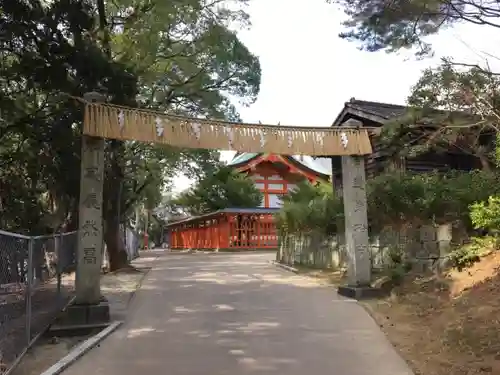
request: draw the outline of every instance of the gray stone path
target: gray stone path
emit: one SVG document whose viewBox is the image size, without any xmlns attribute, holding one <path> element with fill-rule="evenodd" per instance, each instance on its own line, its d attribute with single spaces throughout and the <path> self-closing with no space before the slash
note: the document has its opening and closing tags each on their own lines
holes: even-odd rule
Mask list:
<svg viewBox="0 0 500 375">
<path fill-rule="evenodd" d="M 363 308 L 355 302 L 338 297 L 330 287 L 320 285 L 314 280 L 289 273 L 268 263 L 275 254 L 166 254 L 160 257 L 137 293 L 130 307 L 126 323 L 102 343 L 64 372 L 64 375 L 126 375 L 149 374 L 188 375 L 260 374 L 313 375 L 412 375 L 411 371 L 391 346 L 379 328 Z"/>
</svg>

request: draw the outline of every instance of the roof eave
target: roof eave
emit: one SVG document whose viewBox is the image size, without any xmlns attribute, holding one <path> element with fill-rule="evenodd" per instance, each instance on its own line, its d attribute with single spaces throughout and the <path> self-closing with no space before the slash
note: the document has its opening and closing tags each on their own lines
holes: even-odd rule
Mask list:
<svg viewBox="0 0 500 375">
<path fill-rule="evenodd" d="M 228 165 L 229 167 L 238 169 L 243 167 L 248 164 L 249 164 L 257 158 L 258 158 L 263 155 L 261 154 L 263 153 L 258 153 L 253 157 L 247 160 L 234 164 L 229 163 Z"/>
<path fill-rule="evenodd" d="M 291 156 L 289 155 L 284 156 L 289 160 L 290 164 L 291 163 L 298 168 L 301 168 L 306 170 L 312 174 L 322 178 L 328 181 L 330 179 L 330 175 L 326 174 L 323 173 L 312 169 L 298 161 Z"/>
<path fill-rule="evenodd" d="M 276 208 L 271 208 L 258 207 L 254 208 L 227 208 L 218 210 L 204 214 L 196 216 L 192 216 L 187 218 L 165 224 L 165 228 L 166 228 L 202 219 L 213 217 L 218 215 L 235 213 L 236 214 L 256 214 L 260 213 L 265 214 L 269 214 L 277 212 L 280 209 Z"/>
<path fill-rule="evenodd" d="M 348 115 L 352 115 L 364 118 L 381 124 L 382 126 L 388 119 L 388 118 L 363 110 L 358 109 L 360 108 L 355 108 L 350 105 L 350 103 L 345 103 L 343 110 L 341 111 L 332 124 L 332 127 L 336 127 L 341 125 L 345 122 L 344 118 Z"/>
</svg>

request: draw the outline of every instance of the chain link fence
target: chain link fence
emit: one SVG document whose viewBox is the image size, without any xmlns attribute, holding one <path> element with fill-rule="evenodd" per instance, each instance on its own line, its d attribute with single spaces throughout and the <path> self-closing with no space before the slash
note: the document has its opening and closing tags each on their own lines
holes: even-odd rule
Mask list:
<svg viewBox="0 0 500 375">
<path fill-rule="evenodd" d="M 78 239 L 78 232 L 72 232 L 43 236 L 26 236 L 0 230 L 0 373 L 4 372 L 15 359 L 28 346 L 35 336 L 44 331 L 55 316 L 74 294 L 74 279 L 70 273 L 76 269 L 76 255 Z"/>
</svg>

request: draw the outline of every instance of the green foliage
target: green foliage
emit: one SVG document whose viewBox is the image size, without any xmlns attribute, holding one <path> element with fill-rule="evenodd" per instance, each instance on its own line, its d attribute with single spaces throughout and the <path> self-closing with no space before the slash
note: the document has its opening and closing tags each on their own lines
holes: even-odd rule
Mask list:
<svg viewBox="0 0 500 375">
<path fill-rule="evenodd" d="M 53 230 L 66 223 L 70 226 L 76 223 L 75 211 L 78 191 L 79 171 L 79 136 L 78 126 L 81 122 L 81 106 L 63 94 L 79 95 L 97 88 L 108 93 L 115 101 L 120 102 L 124 96 L 134 96 L 136 92 L 136 77 L 122 65 L 109 60 L 92 40 L 83 36 L 92 34 L 95 27 L 92 8 L 85 2 L 54 1 L 48 4 L 38 1 L 4 1 L 0 8 L 0 20 L 3 36 L 0 41 L 0 154 L 0 224 L 3 229 L 23 232 L 40 233 Z"/>
<path fill-rule="evenodd" d="M 400 248 L 394 247 L 389 249 L 388 255 L 389 261 L 386 270 L 390 278 L 395 285 L 400 285 L 403 281 L 406 274 L 411 270 L 412 266 L 411 262 L 404 258 L 404 252 Z"/>
<path fill-rule="evenodd" d="M 482 238 L 473 238 L 472 243 L 461 246 L 449 254 L 450 264 L 460 270 L 472 266 L 486 252 L 499 248 L 500 210 L 500 176 L 495 173 L 481 171 L 467 172 L 450 172 L 446 174 L 431 173 L 415 175 L 398 173 L 386 174 L 370 179 L 367 184 L 368 219 L 372 233 L 380 232 L 386 228 L 401 229 L 409 225 L 413 226 L 460 222 L 470 229 L 479 229 L 486 230 L 492 235 Z M 307 183 L 299 184 L 297 190 L 284 197 L 284 205 L 276 216 L 277 226 L 283 233 L 294 234 L 315 231 L 329 234 L 338 233 L 343 230 L 343 208 L 342 201 L 334 197 L 330 185 L 313 186 Z M 411 264 L 404 258 L 400 248 L 391 248 L 388 253 L 389 261 L 386 271 L 393 282 L 398 285 L 411 268 Z"/>
<path fill-rule="evenodd" d="M 465 269 L 470 267 L 480 260 L 480 253 L 482 250 L 481 246 L 474 243 L 473 245 L 462 246 L 457 249 L 452 251 L 448 256 L 451 262 L 452 267 L 456 268 L 460 272 Z"/>
<path fill-rule="evenodd" d="M 363 49 L 370 51 L 386 50 L 392 52 L 405 48 L 417 47 L 417 56 L 428 55 L 431 51 L 431 46 L 425 42 L 425 37 L 436 33 L 440 30 L 461 21 L 497 28 L 499 24 L 494 20 L 500 18 L 500 10 L 496 2 L 489 3 L 479 0 L 397 0 L 390 1 L 381 0 L 328 0 L 329 2 L 341 5 L 348 18 L 343 24 L 348 28 L 340 36 L 349 40 L 360 42 Z"/>
<path fill-rule="evenodd" d="M 461 272 L 463 270 L 470 267 L 480 261 L 481 257 L 493 250 L 497 250 L 499 246 L 499 241 L 497 237 L 485 236 L 487 237 L 473 237 L 471 243 L 463 245 L 452 251 L 448 256 L 452 266 Z"/>
<path fill-rule="evenodd" d="M 500 224 L 500 196 L 490 196 L 487 201 L 477 202 L 471 205 L 470 211 L 471 219 L 472 223 L 476 229 L 484 229 L 488 231 L 495 236 L 499 236 Z"/>
<path fill-rule="evenodd" d="M 257 188 L 251 179 L 236 172 L 230 167 L 220 165 L 217 169 L 213 170 L 213 174 L 207 176 L 199 181 L 192 187 L 173 200 L 173 204 L 181 207 L 193 215 L 199 215 L 215 211 L 226 208 L 241 208 L 256 207 L 260 205 L 263 199 L 262 194 Z"/>
<path fill-rule="evenodd" d="M 479 261 L 482 256 L 493 250 L 498 250 L 500 243 L 500 196 L 490 196 L 485 200 L 479 200 L 470 205 L 470 218 L 474 229 L 486 230 L 490 235 L 483 237 L 474 237 L 471 243 L 461 246 L 451 252 L 449 258 L 453 266 L 460 271 L 471 266 L 475 263 Z"/>
<path fill-rule="evenodd" d="M 410 105 L 419 108 L 442 109 L 448 112 L 463 112 L 463 114 L 487 114 L 488 108 L 496 108 L 500 102 L 500 92 L 498 86 L 500 82 L 499 77 L 489 74 L 479 67 L 474 66 L 468 69 L 453 64 L 452 59 L 443 59 L 442 64 L 435 68 L 429 68 L 425 70 L 413 89 L 408 101 Z M 481 102 L 480 107 L 475 107 L 475 102 Z"/>
<path fill-rule="evenodd" d="M 367 198 L 369 223 L 372 231 L 378 232 L 387 227 L 402 228 L 408 225 L 439 224 L 459 221 L 471 228 L 470 207 L 474 203 L 486 200 L 494 192 L 500 193 L 500 176 L 491 172 L 475 171 L 470 173 L 462 172 L 450 172 L 446 174 L 431 173 L 425 174 L 388 173 L 370 179 L 367 184 Z M 297 190 L 284 197 L 284 204 L 277 216 L 277 223 L 281 230 L 290 233 L 317 230 L 332 233 L 343 231 L 343 201 L 334 195 L 329 184 L 314 186 L 304 183 L 299 185 Z"/>
<path fill-rule="evenodd" d="M 500 168 L 500 131 L 498 131 L 496 132 L 495 141 L 495 156 L 494 154 L 495 160 L 495 166 L 498 168 Z"/>
<path fill-rule="evenodd" d="M 390 156 L 403 156 L 414 157 L 430 153 L 437 154 L 448 152 L 460 153 L 475 156 L 480 163 L 476 166 L 488 170 L 492 169 L 498 158 L 495 139 L 499 126 L 500 82 L 499 77 L 478 67 L 467 69 L 460 68 L 449 60 L 444 60 L 443 64 L 433 69 L 427 69 L 413 88 L 408 100 L 410 106 L 407 115 L 388 124 L 383 128 L 380 141 Z"/>
<path fill-rule="evenodd" d="M 260 85 L 260 68 L 258 59 L 245 48 L 231 30 L 248 25 L 248 17 L 243 8 L 245 1 L 236 1 L 229 10 L 223 3 L 200 0 L 183 0 L 168 2 L 146 0 L 106 2 L 105 12 L 98 14 L 93 2 L 57 0 L 49 2 L 15 0 L 1 3 L 0 10 L 3 36 L 0 41 L 0 205 L 0 224 L 3 229 L 35 233 L 53 230 L 62 225 L 75 229 L 77 214 L 79 171 L 81 106 L 67 95 L 81 96 L 86 92 L 94 90 L 105 92 L 112 103 L 127 105 L 135 105 L 183 114 L 216 116 L 236 120 L 238 116 L 228 98 L 228 94 L 246 104 L 255 100 Z M 133 211 L 134 206 L 154 207 L 177 174 L 183 172 L 201 179 L 218 159 L 218 152 L 207 150 L 183 150 L 129 142 L 109 141 L 107 145 L 105 180 L 105 216 L 108 230 L 115 230 L 118 223 Z M 106 19 L 110 29 L 102 31 L 94 20 Z M 109 35 L 112 57 L 103 52 L 106 39 Z"/>
<path fill-rule="evenodd" d="M 276 224 L 279 230 L 283 232 L 290 233 L 317 231 L 329 233 L 335 231 L 339 224 L 343 223 L 343 204 L 341 200 L 334 196 L 333 190 L 330 183 L 321 183 L 313 185 L 306 181 L 297 184 L 297 189 L 283 196 L 283 206 L 276 215 Z"/>
<path fill-rule="evenodd" d="M 493 165 L 500 163 L 500 146 L 498 141 L 500 105 L 499 75 L 484 66 L 455 63 L 450 59 L 445 59 L 442 65 L 435 69 L 427 69 L 413 89 L 408 101 L 412 109 L 405 119 L 399 119 L 384 130 L 383 141 L 392 154 L 415 156 L 431 151 L 436 152 L 453 150 L 476 156 L 484 169 L 491 169 Z M 348 28 L 340 37 L 361 43 L 361 49 L 372 51 L 384 50 L 394 52 L 407 48 L 417 47 L 417 56 L 425 56 L 431 53 L 431 45 L 425 42 L 425 37 L 437 33 L 442 29 L 461 21 L 481 25 L 485 28 L 499 28 L 500 10 L 497 2 L 485 4 L 482 0 L 398 0 L 388 2 L 384 0 L 329 0 L 342 6 L 348 18 L 343 24 Z"/>
<path fill-rule="evenodd" d="M 379 175 L 368 182 L 368 209 L 370 221 L 373 229 L 381 229 L 385 226 L 401 227 L 409 223 L 413 225 L 452 222 L 459 220 L 469 224 L 469 207 L 472 203 L 486 199 L 494 191 L 500 191 L 498 175 L 488 172 L 474 171 L 469 173 L 463 172 L 450 172 L 446 174 L 432 173 L 416 175 L 399 173 Z"/>
<path fill-rule="evenodd" d="M 112 24 L 121 27 L 121 32 L 117 32 L 112 35 L 113 52 L 117 60 L 134 66 L 140 77 L 139 100 L 149 107 L 184 114 L 199 115 L 238 120 L 238 113 L 230 101 L 229 96 L 237 98 L 244 104 L 251 104 L 257 97 L 260 85 L 260 65 L 257 57 L 250 53 L 232 29 L 248 26 L 248 15 L 244 12 L 247 0 L 237 0 L 228 5 L 218 1 L 192 0 L 163 1 L 159 0 L 118 0 L 109 4 L 109 13 Z"/>
</svg>

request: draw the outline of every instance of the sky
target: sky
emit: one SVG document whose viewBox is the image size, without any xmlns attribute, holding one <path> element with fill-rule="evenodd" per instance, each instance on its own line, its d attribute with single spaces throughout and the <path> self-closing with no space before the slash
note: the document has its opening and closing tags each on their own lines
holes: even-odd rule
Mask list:
<svg viewBox="0 0 500 375">
<path fill-rule="evenodd" d="M 352 98 L 397 104 L 404 104 L 412 86 L 416 83 L 423 69 L 438 65 L 441 58 L 452 56 L 456 61 L 484 64 L 500 68 L 500 52 L 495 51 L 500 43 L 500 33 L 489 28 L 468 24 L 461 24 L 428 39 L 432 43 L 435 53 L 434 57 L 418 61 L 410 53 L 388 54 L 383 51 L 374 53 L 360 51 L 356 44 L 341 39 L 337 36 L 343 29 L 341 23 L 345 16 L 341 9 L 322 0 L 251 0 L 247 10 L 252 24 L 250 29 L 239 32 L 239 37 L 250 51 L 259 57 L 262 71 L 260 93 L 255 103 L 249 107 L 239 108 L 243 122 L 291 125 L 310 126 L 330 126 L 336 116 L 342 109 L 345 102 Z M 189 187 L 192 182 L 185 176 L 179 176 L 174 187 L 175 193 Z M 233 152 L 222 152 L 221 159 L 228 162 L 233 156 Z"/>
</svg>

